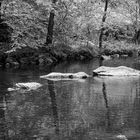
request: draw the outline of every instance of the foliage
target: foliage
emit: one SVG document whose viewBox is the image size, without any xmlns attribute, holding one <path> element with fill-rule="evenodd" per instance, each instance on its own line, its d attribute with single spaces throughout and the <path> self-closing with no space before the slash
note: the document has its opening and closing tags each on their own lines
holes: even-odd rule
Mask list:
<svg viewBox="0 0 140 140">
<path fill-rule="evenodd" d="M 47 29 L 49 13 L 53 7 L 55 11 L 55 18 L 54 35 L 53 44 L 59 44 L 61 43 L 66 45 L 64 46 L 70 46 L 77 42 L 81 42 L 82 40 L 86 40 L 91 41 L 97 45 L 98 43 L 99 31 L 101 27 L 101 21 L 103 13 L 104 7 L 104 0 L 79 0 L 81 1 L 75 0 L 59 0 L 54 7 L 51 0 L 7 0 L 3 2 L 2 9 L 3 17 L 6 23 L 13 29 L 12 38 L 12 48 L 22 47 L 26 46 L 36 48 L 43 46 L 45 42 L 47 33 Z M 132 37 L 134 36 L 136 27 L 137 26 L 136 22 L 139 21 L 139 17 L 136 12 L 136 7 L 138 7 L 138 3 L 134 0 L 110 0 L 109 4 L 106 23 L 104 24 L 105 28 L 105 39 L 108 40 L 113 38 L 117 40 L 119 35 Z"/>
<path fill-rule="evenodd" d="M 104 42 L 103 46 L 104 48 L 104 54 L 108 55 L 117 54 L 126 54 L 130 56 L 132 55 L 134 50 L 135 50 L 139 51 L 140 49 L 140 47 L 138 47 L 132 43 L 128 43 L 127 41 L 118 41 L 120 42 L 116 41 L 112 40 L 113 41 L 108 41 Z"/>
<path fill-rule="evenodd" d="M 45 41 L 43 41 L 46 34 L 46 24 L 47 24 L 45 19 L 48 13 L 48 11 L 47 10 L 43 11 L 44 7 L 40 8 L 40 10 L 39 11 L 35 10 L 33 6 L 27 3 L 20 0 L 13 0 L 8 3 L 5 2 L 5 4 L 3 6 L 4 11 L 3 11 L 5 22 L 13 29 L 13 33 L 12 38 L 13 43 L 12 47 L 27 46 L 32 47 L 36 47 L 42 44 Z"/>
</svg>

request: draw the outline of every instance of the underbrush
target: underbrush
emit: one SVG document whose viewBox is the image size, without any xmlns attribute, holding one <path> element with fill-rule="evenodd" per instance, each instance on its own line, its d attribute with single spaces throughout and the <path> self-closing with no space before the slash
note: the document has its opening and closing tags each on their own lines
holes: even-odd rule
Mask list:
<svg viewBox="0 0 140 140">
<path fill-rule="evenodd" d="M 107 55 L 118 54 L 123 55 L 121 54 L 126 54 L 130 56 L 132 56 L 134 52 L 135 51 L 139 52 L 140 48 L 139 46 L 138 48 L 138 45 L 133 44 L 135 43 L 129 43 L 126 41 L 118 41 L 112 40 L 114 41 L 107 41 L 103 43 L 103 54 Z"/>
<path fill-rule="evenodd" d="M 57 63 L 68 60 L 68 61 L 72 61 L 79 60 L 77 61 L 89 60 L 99 56 L 99 51 L 98 46 L 94 45 L 92 42 L 88 41 L 83 41 L 79 42 L 74 42 L 74 43 L 70 45 L 62 43 L 58 43 L 54 45 L 45 46 L 45 44 L 43 47 L 39 47 L 35 49 L 32 48 L 27 46 L 25 47 L 15 49 L 11 49 L 7 51 L 8 53 L 3 52 L 3 54 L 1 54 L 0 61 L 0 65 L 5 65 L 9 67 L 18 66 L 18 67 L 24 65 L 41 65 L 41 66 L 45 65 L 49 65 Z M 126 54 L 129 56 L 130 56 L 134 55 L 135 51 L 137 54 L 140 50 L 140 47 L 136 46 L 135 44 L 129 43 L 125 41 L 105 41 L 107 42 L 103 42 L 103 55 L 110 55 L 117 54 L 122 55 Z"/>
<path fill-rule="evenodd" d="M 57 43 L 57 44 L 48 46 L 44 45 L 43 47 L 33 48 L 32 48 L 28 46 L 21 46 L 16 48 L 12 48 L 8 50 L 4 51 L 0 58 L 0 65 L 8 68 L 11 67 L 17 67 L 31 65 L 37 65 L 41 66 L 45 65 L 49 65 L 61 62 L 66 60 L 70 61 L 77 60 L 87 60 L 91 59 L 97 55 L 97 52 L 94 51 L 94 47 L 93 47 L 89 45 L 81 44 L 76 47 L 73 47 L 73 46 L 61 43 Z"/>
<path fill-rule="evenodd" d="M 54 56 L 60 59 L 74 60 L 78 60 L 91 59 L 94 57 L 95 57 L 99 54 L 98 53 L 97 49 L 95 49 L 95 45 L 90 42 L 86 43 L 88 42 L 74 42 L 74 43 L 70 45 L 66 44 L 60 43 L 56 45 L 51 46 L 49 50 L 51 54 L 56 55 Z"/>
</svg>

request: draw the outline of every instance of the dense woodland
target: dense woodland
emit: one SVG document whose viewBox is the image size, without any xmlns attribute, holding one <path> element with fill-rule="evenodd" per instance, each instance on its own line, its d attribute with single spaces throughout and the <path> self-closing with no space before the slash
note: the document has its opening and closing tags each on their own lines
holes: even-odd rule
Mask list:
<svg viewBox="0 0 140 140">
<path fill-rule="evenodd" d="M 49 65 L 60 61 L 61 60 L 82 60 L 91 59 L 98 56 L 103 55 L 112 55 L 116 54 L 133 56 L 133 52 L 138 52 L 140 48 L 139 49 L 140 37 L 140 0 L 0 0 L 1 13 L 0 16 L 0 51 L 1 55 L 0 60 L 0 64 L 7 67 L 32 64 L 35 65 Z"/>
</svg>

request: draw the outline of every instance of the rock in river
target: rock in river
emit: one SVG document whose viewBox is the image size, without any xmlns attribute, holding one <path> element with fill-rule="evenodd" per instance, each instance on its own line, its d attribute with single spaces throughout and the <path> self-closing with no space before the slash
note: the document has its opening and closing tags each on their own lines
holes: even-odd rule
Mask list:
<svg viewBox="0 0 140 140">
<path fill-rule="evenodd" d="M 13 88 L 8 88 L 8 91 L 12 91 L 23 90 L 30 91 L 31 90 L 35 90 L 42 86 L 40 83 L 34 82 L 28 82 L 26 83 L 16 83 Z"/>
<path fill-rule="evenodd" d="M 114 67 L 110 67 L 102 66 L 98 68 L 94 70 L 93 71 L 93 76 L 140 76 L 140 71 L 139 70 L 135 70 L 135 69 L 124 66 Z"/>
<path fill-rule="evenodd" d="M 89 75 L 84 72 L 72 73 L 61 73 L 53 72 L 47 75 L 41 76 L 39 77 L 42 78 L 52 80 L 56 79 L 58 80 L 62 80 L 77 79 L 85 79 L 89 77 Z"/>
</svg>

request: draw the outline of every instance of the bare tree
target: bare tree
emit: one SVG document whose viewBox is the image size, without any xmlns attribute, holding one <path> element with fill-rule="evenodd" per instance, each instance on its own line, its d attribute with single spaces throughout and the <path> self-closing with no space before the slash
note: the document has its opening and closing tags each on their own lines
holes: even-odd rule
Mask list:
<svg viewBox="0 0 140 140">
<path fill-rule="evenodd" d="M 52 3 L 53 7 L 50 13 L 48 27 L 48 31 L 46 41 L 46 45 L 51 44 L 52 44 L 53 37 L 53 33 L 54 21 L 55 12 L 54 9 L 54 5 L 56 4 L 57 0 L 52 0 Z"/>
<path fill-rule="evenodd" d="M 100 55 L 101 57 L 102 51 L 102 41 L 104 28 L 104 24 L 106 20 L 107 11 L 109 0 L 105 0 L 105 4 L 104 13 L 102 19 L 101 27 L 100 31 L 99 40 L 99 45 Z"/>
</svg>

